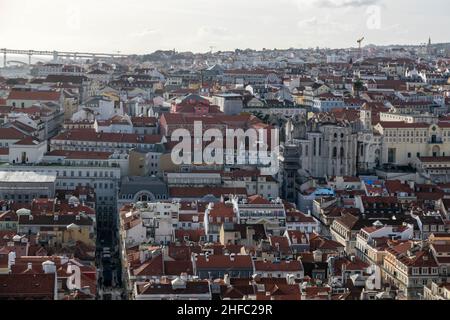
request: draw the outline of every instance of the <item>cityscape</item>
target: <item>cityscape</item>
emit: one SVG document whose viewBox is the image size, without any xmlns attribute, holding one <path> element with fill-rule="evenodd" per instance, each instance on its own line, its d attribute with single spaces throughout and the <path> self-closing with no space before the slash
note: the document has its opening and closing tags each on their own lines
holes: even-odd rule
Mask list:
<svg viewBox="0 0 450 320">
<path fill-rule="evenodd" d="M 138 300 L 247 301 L 450 300 L 450 43 L 435 43 L 431 34 L 415 44 L 374 45 L 363 30 L 354 36 L 353 46 L 336 49 L 326 47 L 219 50 L 217 45 L 206 44 L 210 51 L 161 50 L 140 54 L 109 50 L 63 49 L 43 46 L 32 50 L 24 39 L 22 48 L 0 48 L 0 300 Z M 270 305 L 252 311 L 270 315 Z M 206 318 L 215 310 L 205 309 Z M 193 313 L 186 305 L 183 314 Z"/>
</svg>

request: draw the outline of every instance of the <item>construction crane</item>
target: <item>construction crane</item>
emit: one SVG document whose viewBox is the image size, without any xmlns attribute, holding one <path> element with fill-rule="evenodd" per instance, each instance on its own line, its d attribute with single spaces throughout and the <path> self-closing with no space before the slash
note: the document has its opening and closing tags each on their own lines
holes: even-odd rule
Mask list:
<svg viewBox="0 0 450 320">
<path fill-rule="evenodd" d="M 362 43 L 365 39 L 365 37 L 360 38 L 362 39 L 357 40 L 357 42 L 359 46 L 359 50 L 361 50 L 362 46 Z"/>
</svg>

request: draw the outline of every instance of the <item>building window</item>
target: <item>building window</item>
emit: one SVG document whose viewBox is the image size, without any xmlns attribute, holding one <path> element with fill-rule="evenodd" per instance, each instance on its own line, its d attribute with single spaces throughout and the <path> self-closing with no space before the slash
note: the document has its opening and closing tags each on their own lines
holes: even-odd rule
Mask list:
<svg viewBox="0 0 450 320">
<path fill-rule="evenodd" d="M 396 149 L 394 148 L 389 148 L 388 151 L 388 163 L 395 163 L 396 161 Z"/>
</svg>

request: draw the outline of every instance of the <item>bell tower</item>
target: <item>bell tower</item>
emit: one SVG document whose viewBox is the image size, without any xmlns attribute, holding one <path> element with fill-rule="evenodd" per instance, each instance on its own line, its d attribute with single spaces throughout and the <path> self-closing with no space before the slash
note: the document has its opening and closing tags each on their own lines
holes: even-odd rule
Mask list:
<svg viewBox="0 0 450 320">
<path fill-rule="evenodd" d="M 369 104 L 364 104 L 360 111 L 360 119 L 361 129 L 365 131 L 368 131 L 372 129 L 372 113 L 371 108 L 367 105 Z"/>
</svg>

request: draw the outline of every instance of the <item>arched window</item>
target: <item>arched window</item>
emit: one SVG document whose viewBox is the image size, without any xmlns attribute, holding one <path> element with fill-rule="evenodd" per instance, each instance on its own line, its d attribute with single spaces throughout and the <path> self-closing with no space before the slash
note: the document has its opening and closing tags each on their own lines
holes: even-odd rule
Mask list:
<svg viewBox="0 0 450 320">
<path fill-rule="evenodd" d="M 333 149 L 333 158 L 337 158 L 337 149 L 335 146 Z"/>
<path fill-rule="evenodd" d="M 302 157 L 303 155 L 303 147 L 301 144 L 299 147 L 299 156 Z"/>
</svg>

